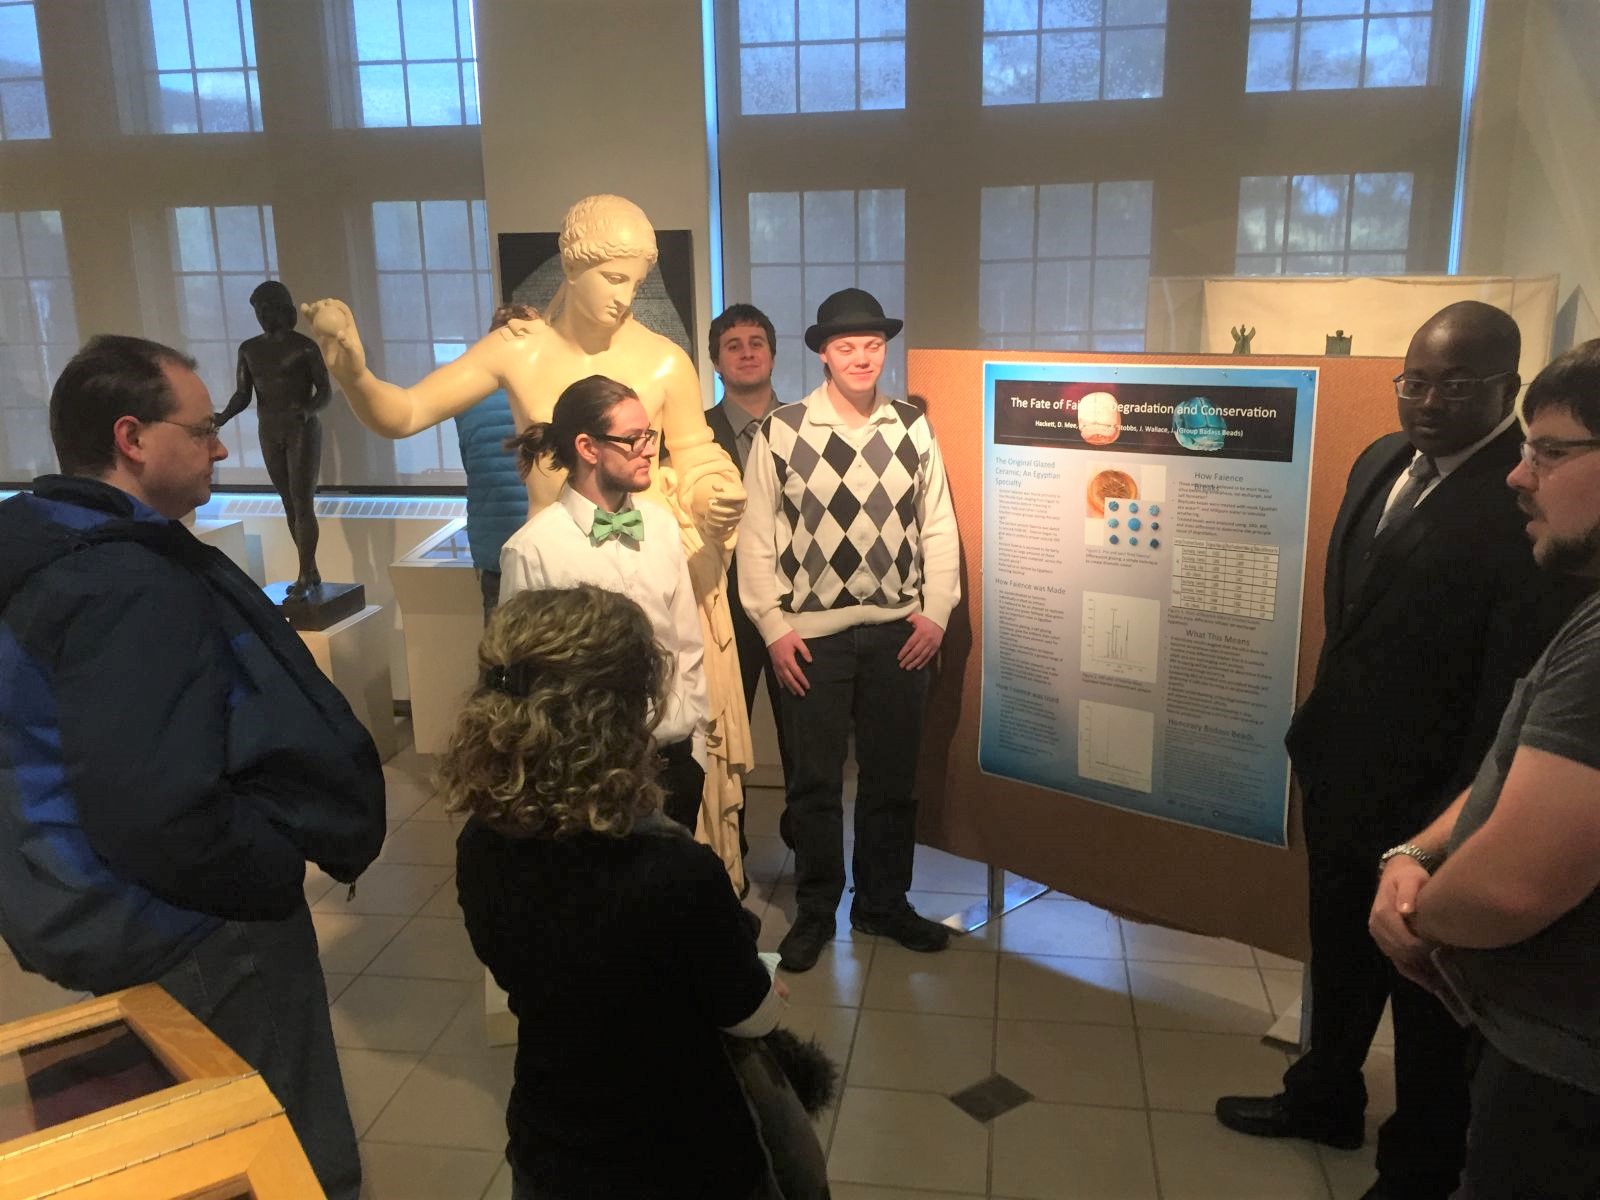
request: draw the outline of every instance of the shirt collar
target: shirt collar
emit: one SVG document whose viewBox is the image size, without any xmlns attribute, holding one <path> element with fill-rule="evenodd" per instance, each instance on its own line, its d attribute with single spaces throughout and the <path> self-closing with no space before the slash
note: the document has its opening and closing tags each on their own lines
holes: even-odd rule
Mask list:
<svg viewBox="0 0 1600 1200">
<path fill-rule="evenodd" d="M 564 482 L 558 494 L 557 501 L 567 512 L 584 536 L 590 536 L 597 507 L 593 502 L 575 491 L 568 482 Z M 633 496 L 625 496 L 622 507 L 617 511 L 626 511 L 634 507 Z"/>
<path fill-rule="evenodd" d="M 1486 435 L 1463 450 L 1446 456 L 1434 456 L 1433 461 L 1439 477 L 1441 481 L 1481 449 L 1500 436 L 1516 422 L 1515 412 L 1509 414 Z M 1412 463 L 1423 455 L 1418 450 L 1413 457 Z"/>
<path fill-rule="evenodd" d="M 781 405 L 774 390 L 770 395 L 768 405 L 754 418 L 750 417 L 745 409 L 725 397 L 721 404 L 725 416 L 737 435 L 743 435 L 753 424 L 757 424 Z"/>
<path fill-rule="evenodd" d="M 826 380 L 801 401 L 806 407 L 806 418 L 815 424 L 826 426 L 843 426 L 844 422 L 827 393 L 827 385 Z M 880 390 L 877 394 L 874 408 L 867 416 L 866 424 L 876 424 L 900 421 L 898 412 L 888 396 Z"/>
</svg>

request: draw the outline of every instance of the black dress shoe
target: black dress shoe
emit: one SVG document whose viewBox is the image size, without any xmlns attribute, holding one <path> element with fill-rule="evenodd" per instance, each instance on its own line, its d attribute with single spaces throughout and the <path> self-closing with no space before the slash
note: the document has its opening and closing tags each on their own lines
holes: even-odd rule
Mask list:
<svg viewBox="0 0 1600 1200">
<path fill-rule="evenodd" d="M 815 915 L 802 912 L 792 927 L 779 944 L 779 966 L 785 970 L 796 973 L 806 972 L 815 965 L 823 949 L 833 938 L 835 923 L 831 914 Z"/>
<path fill-rule="evenodd" d="M 1281 1138 L 1300 1138 L 1347 1150 L 1359 1149 L 1364 1141 L 1364 1121 L 1361 1115 L 1340 1119 L 1292 1109 L 1284 1093 L 1271 1096 L 1224 1096 L 1215 1105 L 1215 1116 L 1225 1127 L 1251 1136 Z"/>
<path fill-rule="evenodd" d="M 907 949 L 925 953 L 941 951 L 947 948 L 952 932 L 949 927 L 922 917 L 908 905 L 889 916 L 874 916 L 851 910 L 851 926 L 864 933 L 888 937 Z"/>
</svg>

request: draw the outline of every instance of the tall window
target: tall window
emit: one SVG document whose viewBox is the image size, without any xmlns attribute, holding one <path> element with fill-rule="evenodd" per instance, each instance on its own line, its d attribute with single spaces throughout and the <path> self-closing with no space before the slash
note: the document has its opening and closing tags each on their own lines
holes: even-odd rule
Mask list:
<svg viewBox="0 0 1600 1200">
<path fill-rule="evenodd" d="M 889 317 L 905 316 L 904 192 L 898 188 L 856 191 L 761 192 L 749 194 L 751 301 L 772 319 L 781 344 L 774 375 L 774 386 L 783 400 L 796 400 L 822 383 L 820 361 L 801 341 L 804 330 L 814 323 L 817 308 L 828 295 L 847 287 L 860 287 L 877 297 Z M 890 395 L 905 396 L 905 342 L 890 341 L 881 386 Z"/>
<path fill-rule="evenodd" d="M 1423 86 L 1429 84 L 1434 30 L 1433 0 L 1252 0 L 1246 85 L 1250 92 Z"/>
<path fill-rule="evenodd" d="M 404 387 L 414 383 L 435 368 L 460 356 L 469 345 L 485 335 L 494 308 L 485 204 L 482 200 L 378 201 L 371 208 L 383 365 L 389 379 Z M 424 483 L 430 473 L 462 469 L 453 420 L 395 443 L 396 469 L 403 483 Z"/>
<path fill-rule="evenodd" d="M 471 125 L 479 124 L 477 73 L 472 0 L 328 0 L 335 61 L 346 65 L 339 89 L 342 124 L 351 127 L 383 127 Z"/>
<path fill-rule="evenodd" d="M 238 344 L 261 332 L 248 298 L 262 281 L 279 276 L 271 206 L 230 206 L 226 207 L 183 207 L 167 210 L 166 227 L 178 325 L 184 348 L 197 360 L 198 371 L 220 410 L 235 391 Z M 224 430 L 224 440 L 232 457 L 223 470 L 264 468 L 257 435 L 257 402 Z"/>
<path fill-rule="evenodd" d="M 997 349 L 1094 350 L 1143 350 L 1152 222 L 1152 183 L 1143 181 L 984 188 L 981 202 L 979 313 L 983 345 Z"/>
<path fill-rule="evenodd" d="M 1235 270 L 1242 275 L 1279 274 L 1392 274 L 1406 271 L 1414 177 L 1409 173 L 1371 173 L 1367 174 L 1246 177 L 1241 181 Z"/>
<path fill-rule="evenodd" d="M 46 139 L 50 134 L 34 3 L 17 0 L 0 0 L 0 140 Z"/>
<path fill-rule="evenodd" d="M 984 0 L 983 104 L 1002 105 L 1151 98 L 1163 95 L 1167 0 Z"/>
<path fill-rule="evenodd" d="M 54 455 L 49 436 L 47 402 L 53 381 L 78 347 L 78 331 L 60 214 L 54 211 L 0 212 L 0 465 L 5 478 L 25 479 L 54 469 Z"/>
<path fill-rule="evenodd" d="M 260 132 L 262 125 L 251 0 L 121 0 L 111 6 L 113 40 L 118 62 L 118 85 L 124 124 L 128 132 L 175 134 Z"/>
<path fill-rule="evenodd" d="M 905 0 L 738 0 L 741 110 L 746 115 L 760 115 L 905 108 Z"/>
</svg>

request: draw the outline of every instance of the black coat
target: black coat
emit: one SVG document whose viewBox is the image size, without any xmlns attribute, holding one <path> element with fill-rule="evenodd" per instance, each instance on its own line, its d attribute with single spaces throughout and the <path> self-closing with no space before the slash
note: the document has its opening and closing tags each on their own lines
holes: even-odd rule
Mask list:
<svg viewBox="0 0 1600 1200">
<path fill-rule="evenodd" d="M 1517 462 L 1521 431 L 1514 425 L 1447 475 L 1410 515 L 1371 535 L 1390 488 L 1414 452 L 1402 432 L 1380 438 L 1363 452 L 1352 469 L 1330 542 L 1325 587 L 1326 633 L 1313 690 L 1295 715 L 1286 740 L 1306 795 L 1305 824 L 1308 840 L 1327 839 L 1373 855 L 1419 831 L 1471 781 L 1492 740 L 1512 690 L 1586 591 L 1585 585 L 1543 572 L 1534 563 L 1523 516 L 1505 479 Z"/>
</svg>

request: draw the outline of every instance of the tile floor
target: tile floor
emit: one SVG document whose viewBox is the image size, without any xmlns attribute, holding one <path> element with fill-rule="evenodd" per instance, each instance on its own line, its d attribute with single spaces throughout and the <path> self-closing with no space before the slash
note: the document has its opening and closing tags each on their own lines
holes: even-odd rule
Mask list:
<svg viewBox="0 0 1600 1200">
<path fill-rule="evenodd" d="M 845 1071 L 840 1102 L 816 1122 L 829 1157 L 835 1200 L 928 1200 L 983 1196 L 1016 1200 L 1355 1200 L 1372 1180 L 1371 1150 L 1345 1153 L 1241 1137 L 1219 1127 L 1209 1113 L 1218 1093 L 1274 1091 L 1288 1056 L 1259 1040 L 1275 1015 L 1299 993 L 1298 964 L 1247 947 L 1125 921 L 1078 901 L 1051 893 L 932 957 L 851 932 L 846 918 L 814 971 L 792 977 L 788 1026 L 818 1038 Z M 514 1051 L 485 1044 L 482 973 L 467 942 L 451 882 L 455 828 L 429 793 L 426 760 L 406 750 L 388 766 L 390 835 L 381 859 L 362 880 L 353 902 L 316 871 L 306 885 L 321 943 L 334 1028 L 372 1200 L 447 1200 L 509 1197 L 502 1122 Z M 795 913 L 791 862 L 775 831 L 782 795 L 763 788 L 751 795 L 751 907 L 762 915 L 761 948 L 774 949 Z M 984 894 L 984 866 L 919 847 L 913 901 L 927 914 L 944 917 Z M 963 1113 L 946 1097 L 999 1071 L 1035 1097 L 985 1125 Z M 14 1019 L 76 998 L 18 970 L 0 949 L 0 1020 Z M 1392 1067 L 1386 1031 L 1368 1064 L 1372 1128 L 1392 1106 Z"/>
</svg>

